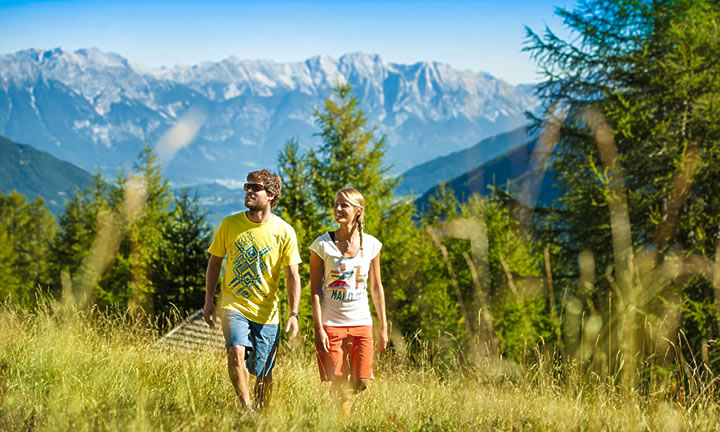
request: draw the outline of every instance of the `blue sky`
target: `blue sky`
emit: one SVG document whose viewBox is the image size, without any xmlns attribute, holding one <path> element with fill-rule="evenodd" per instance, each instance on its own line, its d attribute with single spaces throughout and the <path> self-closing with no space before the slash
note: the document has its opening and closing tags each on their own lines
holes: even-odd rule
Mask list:
<svg viewBox="0 0 720 432">
<path fill-rule="evenodd" d="M 376 53 L 389 62 L 410 63 L 424 60 L 448 63 L 454 68 L 488 72 L 513 84 L 538 81 L 534 64 L 526 53 L 521 52 L 525 25 L 541 32 L 546 25 L 565 35 L 561 21 L 554 14 L 555 6 L 574 7 L 576 0 L 434 1 L 242 1 L 219 1 L 193 2 L 180 0 L 170 1 L 49 1 L 33 2 L 0 0 L 0 55 L 30 48 L 46 49 L 60 47 L 72 50 L 91 47 L 118 53 L 134 63 L 152 67 L 195 64 L 204 61 L 216 61 L 232 56 L 249 59 L 269 59 L 281 62 L 300 61 L 315 55 L 339 56 L 349 52 Z"/>
</svg>

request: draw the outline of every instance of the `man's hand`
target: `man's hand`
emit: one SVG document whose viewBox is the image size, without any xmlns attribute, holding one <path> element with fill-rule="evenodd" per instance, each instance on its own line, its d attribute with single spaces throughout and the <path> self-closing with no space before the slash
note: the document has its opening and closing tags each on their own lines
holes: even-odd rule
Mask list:
<svg viewBox="0 0 720 432">
<path fill-rule="evenodd" d="M 210 302 L 210 303 L 206 302 L 202 310 L 203 312 L 203 316 L 206 323 L 212 328 L 216 327 L 215 326 L 214 320 L 215 316 L 215 307 L 214 303 Z"/>
<path fill-rule="evenodd" d="M 315 338 L 316 348 L 325 352 L 329 352 L 330 348 L 330 344 L 328 335 L 322 327 L 316 328 L 315 333 Z"/>
<path fill-rule="evenodd" d="M 299 310 L 301 288 L 300 279 L 297 263 L 293 265 L 289 265 L 284 267 L 287 285 L 288 303 L 290 315 L 288 319 L 285 331 L 286 333 L 290 332 L 288 339 L 289 342 L 294 339 L 298 332 L 299 326 L 298 322 L 299 316 L 297 311 Z"/>
<path fill-rule="evenodd" d="M 214 299 L 215 289 L 217 285 L 222 264 L 224 258 L 210 254 L 206 275 L 206 283 L 205 302 L 203 308 L 203 316 L 206 323 L 213 329 L 215 325 L 214 320 L 216 317 L 216 311 L 214 303 Z"/>
<path fill-rule="evenodd" d="M 388 338 L 387 329 L 385 328 L 381 328 L 379 332 L 378 337 L 377 351 L 380 352 L 384 350 L 387 346 L 388 342 Z"/>
<path fill-rule="evenodd" d="M 288 319 L 285 331 L 286 333 L 290 332 L 290 335 L 288 337 L 288 341 L 289 341 L 293 340 L 296 336 L 297 335 L 299 326 L 297 317 L 293 315 L 291 315 Z"/>
</svg>

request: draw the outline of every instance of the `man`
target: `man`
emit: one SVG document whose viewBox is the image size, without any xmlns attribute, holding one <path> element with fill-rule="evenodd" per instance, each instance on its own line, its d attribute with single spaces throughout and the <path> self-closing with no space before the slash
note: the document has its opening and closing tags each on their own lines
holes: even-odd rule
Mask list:
<svg viewBox="0 0 720 432">
<path fill-rule="evenodd" d="M 290 314 L 284 332 L 290 332 L 288 340 L 292 340 L 298 332 L 298 312 L 301 288 L 297 264 L 301 263 L 294 229 L 279 217 L 272 214 L 271 209 L 278 204 L 281 190 L 281 178 L 265 169 L 249 173 L 244 189 L 247 211 L 235 214 L 222 220 L 209 249 L 210 255 L 206 276 L 206 293 L 203 313 L 205 321 L 213 328 L 215 312 L 214 295 L 223 259 L 227 257 L 219 305 L 228 358 L 228 371 L 233 387 L 245 408 L 252 410 L 249 388 L 249 374 L 256 376 L 254 391 L 255 406 L 260 409 L 269 401 L 272 388 L 272 372 L 279 343 L 279 311 L 278 284 L 281 267 L 285 271 Z"/>
</svg>

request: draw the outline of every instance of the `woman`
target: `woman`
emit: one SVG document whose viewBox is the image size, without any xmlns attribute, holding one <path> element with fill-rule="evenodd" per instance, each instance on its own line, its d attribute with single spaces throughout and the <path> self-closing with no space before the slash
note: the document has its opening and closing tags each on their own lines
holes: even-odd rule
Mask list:
<svg viewBox="0 0 720 432">
<path fill-rule="evenodd" d="M 368 284 L 379 323 L 377 351 L 384 350 L 388 342 L 384 295 L 381 279 L 380 252 L 382 245 L 375 237 L 363 232 L 364 222 L 364 199 L 360 192 L 350 187 L 337 192 L 333 212 L 339 227 L 336 231 L 323 234 L 312 243 L 310 264 L 311 296 L 316 346 L 321 379 L 325 381 L 332 381 L 334 390 L 342 395 L 342 384 L 350 374 L 355 392 L 363 391 L 372 379 L 373 337 L 373 324 L 367 297 Z"/>
</svg>

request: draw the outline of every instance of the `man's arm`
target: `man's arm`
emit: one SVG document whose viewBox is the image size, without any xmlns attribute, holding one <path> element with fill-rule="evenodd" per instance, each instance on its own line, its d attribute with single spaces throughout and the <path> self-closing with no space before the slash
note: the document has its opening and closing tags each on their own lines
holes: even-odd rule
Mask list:
<svg viewBox="0 0 720 432">
<path fill-rule="evenodd" d="M 287 291 L 290 315 L 287 322 L 285 332 L 291 332 L 288 338 L 289 341 L 295 338 L 298 332 L 298 321 L 297 314 L 299 310 L 300 297 L 301 293 L 301 284 L 298 269 L 298 264 L 284 266 L 287 283 Z"/>
<path fill-rule="evenodd" d="M 382 351 L 386 348 L 388 341 L 387 323 L 385 307 L 384 289 L 383 288 L 381 279 L 380 256 L 380 252 L 371 262 L 369 275 L 370 289 L 372 299 L 379 321 L 378 344 L 378 351 Z"/>
<path fill-rule="evenodd" d="M 211 254 L 206 273 L 206 287 L 205 302 L 203 308 L 203 315 L 206 322 L 210 327 L 214 327 L 215 308 L 214 301 L 215 290 L 217 285 L 223 260 L 225 258 L 216 256 Z"/>
</svg>

